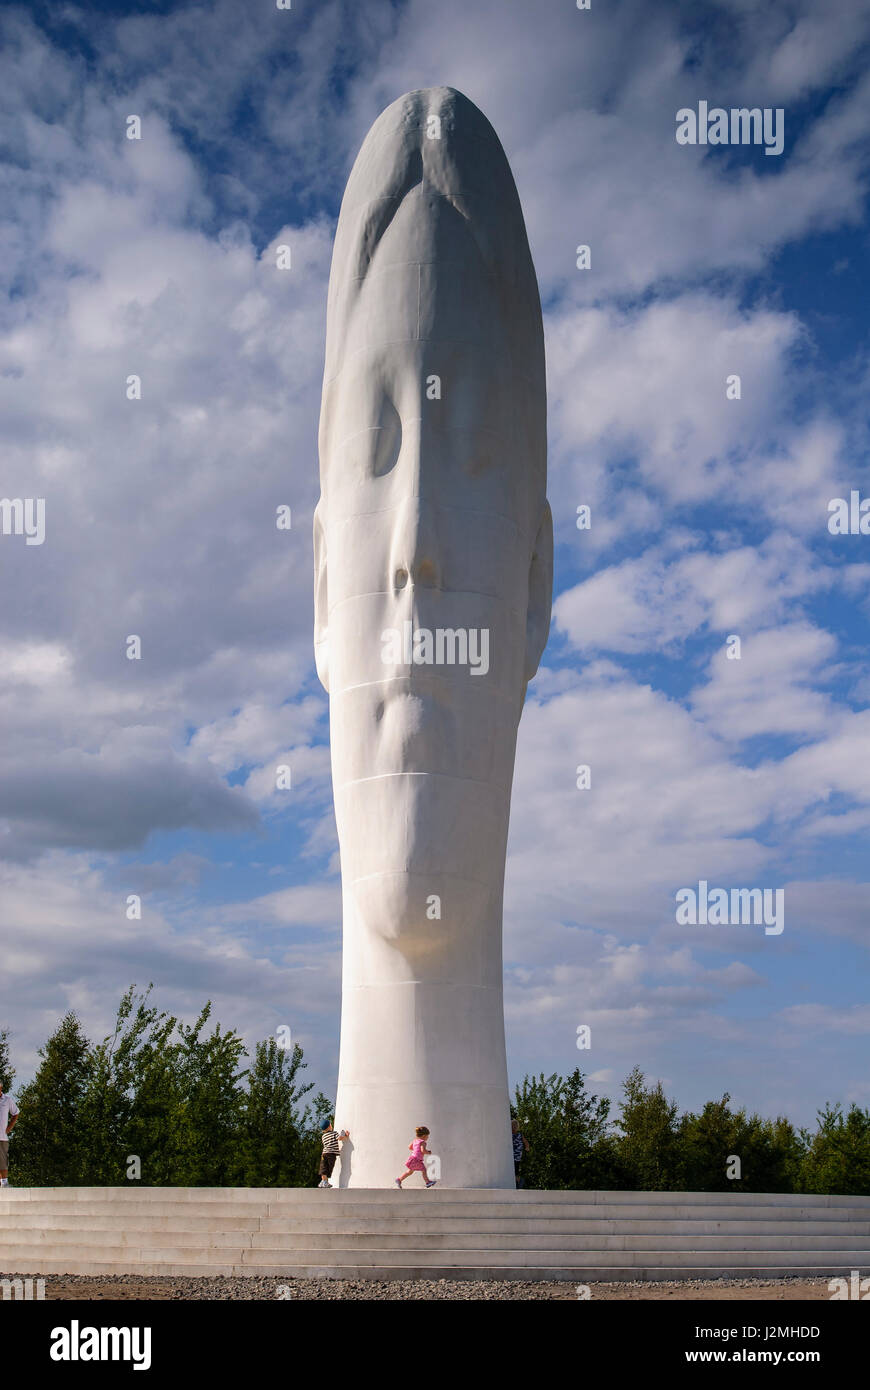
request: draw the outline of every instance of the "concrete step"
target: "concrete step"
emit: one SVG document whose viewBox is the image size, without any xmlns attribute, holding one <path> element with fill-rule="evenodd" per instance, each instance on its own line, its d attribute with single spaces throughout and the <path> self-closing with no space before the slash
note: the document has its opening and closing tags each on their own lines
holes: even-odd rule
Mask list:
<svg viewBox="0 0 870 1390">
<path fill-rule="evenodd" d="M 403 1236 L 394 1233 L 322 1235 L 318 1232 L 277 1236 L 273 1233 L 253 1233 L 250 1243 L 252 1249 L 295 1251 L 304 1248 L 320 1248 L 326 1254 L 339 1249 L 394 1249 L 397 1253 L 424 1244 L 436 1249 L 467 1250 L 485 1248 L 492 1250 L 606 1251 L 611 1250 L 668 1250 L 677 1252 L 794 1250 L 799 1251 L 870 1250 L 870 1235 L 798 1233 L 768 1236 L 717 1234 L 694 1237 L 683 1234 L 581 1236 L 553 1233 L 504 1231 L 495 1235 L 476 1232 L 448 1233 L 410 1231 Z M 163 1238 L 156 1232 L 153 1245 Z"/>
<path fill-rule="evenodd" d="M 72 1201 L 67 1208 L 60 1203 L 29 1202 L 17 1204 L 9 1204 L 0 1196 L 0 1223 L 58 1217 L 64 1220 L 68 1214 L 84 1217 L 101 1215 L 123 1220 L 133 1214 L 146 1216 L 189 1219 L 194 1217 L 210 1221 L 216 1219 L 237 1218 L 246 1223 L 269 1215 L 270 1205 L 264 1202 L 239 1204 L 228 1202 L 224 1204 L 191 1202 L 151 1202 L 140 1204 L 112 1199 L 104 1200 Z"/>
<path fill-rule="evenodd" d="M 799 1234 L 811 1227 L 818 1232 L 843 1233 L 870 1233 L 870 1219 L 865 1212 L 856 1220 L 816 1220 L 811 1217 L 784 1220 L 670 1219 L 662 1215 L 641 1220 L 539 1217 L 535 1219 L 505 1216 L 499 1219 L 401 1213 L 376 1219 L 341 1216 L 321 1217 L 315 1215 L 290 1220 L 283 1217 L 266 1217 L 259 1222 L 259 1231 L 278 1234 L 310 1230 L 332 1235 L 349 1230 L 364 1234 L 381 1232 L 415 1230 L 430 1232 L 477 1232 L 481 1234 L 493 1234 L 506 1230 L 521 1232 L 559 1232 L 567 1235 L 648 1234 L 667 1231 L 689 1237 L 726 1231 L 739 1235 L 788 1233 Z"/>
<path fill-rule="evenodd" d="M 317 1213 L 299 1219 L 188 1216 L 184 1211 L 170 1215 L 150 1215 L 131 1211 L 119 1217 L 79 1213 L 0 1220 L 0 1243 L 12 1240 L 23 1232 L 42 1232 L 49 1236 L 63 1231 L 122 1233 L 128 1241 L 136 1233 L 187 1232 L 193 1236 L 219 1232 L 239 1237 L 256 1232 L 280 1244 L 289 1236 L 314 1241 L 339 1238 L 345 1235 L 382 1236 L 390 1240 L 436 1236 L 447 1238 L 474 1237 L 493 1239 L 511 1231 L 519 1238 L 534 1237 L 543 1240 L 601 1239 L 613 1236 L 653 1240 L 666 1235 L 692 1242 L 725 1234 L 742 1239 L 756 1236 L 799 1237 L 808 1234 L 834 1240 L 844 1235 L 870 1241 L 870 1221 L 727 1221 L 607 1220 L 537 1219 L 493 1220 L 468 1216 L 457 1218 L 402 1214 L 355 1222 L 350 1216 L 318 1219 Z"/>
<path fill-rule="evenodd" d="M 236 1206 L 249 1203 L 290 1204 L 341 1202 L 376 1204 L 413 1200 L 434 1204 L 508 1205 L 512 1210 L 528 1204 L 554 1206 L 580 1204 L 613 1208 L 637 1205 L 655 1207 L 677 1204 L 685 1207 L 726 1206 L 731 1210 L 742 1205 L 752 1208 L 760 1202 L 769 1207 L 812 1207 L 814 1211 L 831 1207 L 856 1207 L 870 1211 L 870 1196 L 786 1194 L 557 1191 L 486 1189 L 414 1188 L 399 1193 L 395 1187 L 382 1189 L 332 1189 L 329 1193 L 315 1188 L 260 1188 L 138 1187 L 130 1185 L 122 1187 L 18 1188 L 11 1186 L 3 1189 L 0 1201 L 60 1203 L 65 1209 L 72 1202 L 126 1201 L 136 1204 L 148 1202 L 227 1203 Z"/>
<path fill-rule="evenodd" d="M 638 1279 L 841 1274 L 870 1269 L 870 1198 L 726 1194 L 471 1193 L 435 1189 L 426 1193 L 363 1190 L 81 1189 L 4 1189 L 0 1195 L 0 1270 L 23 1274 L 263 1274 L 285 1282 L 295 1277 L 420 1278 Z"/>
<path fill-rule="evenodd" d="M 790 1256 L 795 1255 L 797 1264 L 824 1262 L 853 1269 L 870 1265 L 870 1244 L 861 1249 L 827 1248 L 819 1252 L 784 1249 L 739 1250 L 611 1249 L 575 1250 L 507 1247 L 500 1249 L 469 1247 L 461 1250 L 408 1246 L 404 1248 L 347 1246 L 324 1251 L 318 1247 L 256 1248 L 233 1246 L 209 1247 L 179 1244 L 151 1245 L 102 1244 L 84 1240 L 79 1242 L 31 1243 L 4 1249 L 2 1263 L 13 1262 L 15 1269 L 23 1269 L 23 1263 L 41 1260 L 109 1264 L 141 1261 L 167 1265 L 184 1262 L 206 1274 L 215 1266 L 230 1264 L 255 1271 L 261 1267 L 279 1267 L 287 1271 L 299 1265 L 317 1264 L 334 1268 L 397 1264 L 421 1267 L 457 1263 L 497 1269 L 503 1264 L 548 1267 L 594 1263 L 602 1267 L 634 1267 L 652 1263 L 679 1271 L 684 1265 L 721 1267 L 733 1263 L 748 1268 L 790 1263 Z"/>
<path fill-rule="evenodd" d="M 220 1203 L 246 1207 L 248 1203 L 263 1204 L 276 1200 L 279 1194 L 285 1192 L 315 1196 L 319 1189 L 245 1188 L 168 1187 L 146 1187 L 129 1184 L 122 1187 L 16 1187 L 11 1185 L 2 1190 L 2 1202 L 25 1203 L 35 1202 L 58 1205 L 64 1208 L 80 1202 L 127 1202 L 138 1205 L 150 1202 L 194 1203 L 205 1204 Z"/>
<path fill-rule="evenodd" d="M 459 1252 L 439 1250 L 427 1247 L 415 1248 L 409 1246 L 394 1252 L 379 1248 L 334 1248 L 329 1250 L 327 1260 L 322 1250 L 297 1248 L 292 1251 L 292 1264 L 328 1263 L 336 1267 L 351 1264 L 358 1266 L 389 1263 L 389 1254 L 399 1256 L 402 1263 L 425 1267 L 441 1263 L 464 1262 L 479 1268 L 497 1268 L 503 1263 L 519 1265 L 525 1261 L 534 1266 L 547 1267 L 582 1263 L 584 1259 L 602 1267 L 617 1265 L 629 1267 L 650 1263 L 677 1270 L 687 1263 L 700 1267 L 711 1265 L 720 1266 L 729 1263 L 729 1252 L 718 1249 L 699 1251 L 648 1249 L 641 1251 L 626 1249 L 571 1252 L 572 1258 L 567 1259 L 565 1250 L 472 1248 Z M 849 1263 L 850 1268 L 867 1265 L 870 1260 L 870 1243 L 862 1250 L 827 1249 L 822 1252 L 794 1251 L 803 1263 L 809 1260 L 841 1265 Z M 242 1250 L 241 1265 L 255 1268 L 262 1265 L 287 1267 L 289 1253 L 278 1249 L 259 1248 Z M 764 1249 L 756 1251 L 739 1250 L 735 1255 L 736 1262 L 747 1268 L 774 1263 L 787 1263 L 791 1250 Z M 174 1259 L 171 1248 L 160 1252 L 163 1258 Z"/>
<path fill-rule="evenodd" d="M 114 1229 L 94 1230 L 89 1227 L 67 1228 L 60 1230 L 18 1229 L 3 1233 L 0 1243 L 0 1264 L 18 1251 L 41 1248 L 46 1250 L 76 1248 L 85 1244 L 90 1248 L 120 1249 L 164 1247 L 168 1244 L 188 1247 L 193 1250 L 225 1249 L 236 1252 L 252 1245 L 251 1231 L 212 1232 L 202 1231 L 193 1232 L 173 1227 L 150 1231 L 146 1229 L 128 1231 L 116 1225 Z M 308 1236 L 307 1245 L 315 1243 L 320 1238 Z"/>
<path fill-rule="evenodd" d="M 533 1221 L 599 1220 L 632 1221 L 730 1222 L 743 1216 L 745 1220 L 778 1222 L 815 1221 L 870 1221 L 870 1199 L 863 1205 L 830 1207 L 803 1206 L 784 1208 L 764 1202 L 749 1210 L 742 1204 L 719 1203 L 702 1207 L 677 1201 L 671 1206 L 619 1206 L 605 1214 L 601 1206 L 578 1200 L 572 1205 L 560 1205 L 557 1210 L 545 1203 L 488 1203 L 479 1211 L 472 1211 L 467 1204 L 441 1203 L 430 1205 L 434 1193 L 423 1192 L 416 1201 L 411 1193 L 394 1192 L 391 1204 L 334 1202 L 335 1193 L 313 1192 L 313 1200 L 293 1207 L 281 1202 L 207 1202 L 151 1200 L 142 1205 L 110 1196 L 103 1200 L 73 1201 L 66 1209 L 55 1200 L 47 1203 L 37 1200 L 10 1204 L 0 1195 L 0 1229 L 10 1222 L 48 1218 L 58 1215 L 105 1216 L 124 1221 L 131 1213 L 170 1219 L 190 1218 L 294 1221 L 315 1219 L 373 1221 L 410 1218 L 467 1220 L 511 1221 L 522 1219 Z"/>
<path fill-rule="evenodd" d="M 132 1211 L 119 1217 L 100 1214 L 72 1214 L 65 1216 L 58 1213 L 35 1218 L 21 1217 L 15 1220 L 0 1217 L 0 1246 L 13 1231 L 42 1230 L 46 1232 L 68 1231 L 154 1231 L 183 1229 L 192 1233 L 218 1231 L 242 1235 L 260 1227 L 259 1220 L 236 1216 L 189 1216 L 185 1213 L 156 1215 L 142 1214 Z"/>
<path fill-rule="evenodd" d="M 193 1232 L 181 1229 L 135 1230 L 80 1228 L 76 1230 L 16 1230 L 5 1233 L 0 1250 L 0 1260 L 31 1249 L 57 1249 L 83 1245 L 113 1249 L 159 1249 L 170 1245 L 202 1252 L 249 1249 L 285 1252 L 288 1259 L 300 1250 L 319 1249 L 325 1258 L 340 1250 L 391 1250 L 398 1254 L 424 1246 L 441 1252 L 486 1249 L 494 1252 L 502 1250 L 598 1251 L 653 1250 L 696 1253 L 704 1251 L 823 1251 L 870 1250 L 870 1234 L 818 1234 L 802 1232 L 776 1235 L 736 1235 L 719 1233 L 693 1237 L 683 1234 L 581 1236 L 553 1233 L 504 1231 L 492 1234 L 476 1232 L 444 1233 L 415 1230 L 404 1233 L 386 1232 L 360 1234 L 353 1232 L 325 1235 L 318 1232 L 283 1233 Z"/>
<path fill-rule="evenodd" d="M 50 1260 L 38 1255 L 15 1268 L 17 1274 L 49 1277 L 71 1273 L 98 1276 L 122 1274 L 168 1277 L 234 1277 L 252 1275 L 274 1278 L 277 1284 L 293 1285 L 293 1280 L 334 1278 L 385 1281 L 425 1279 L 546 1281 L 575 1283 L 680 1280 L 816 1278 L 848 1277 L 856 1265 L 848 1260 L 842 1263 L 783 1263 L 749 1267 L 738 1264 L 667 1266 L 648 1264 L 632 1266 L 602 1266 L 592 1263 L 557 1266 L 513 1265 L 507 1264 L 484 1268 L 469 1262 L 422 1266 L 390 1262 L 379 1266 L 329 1265 L 322 1263 L 307 1265 L 244 1266 L 230 1263 L 210 1265 L 206 1270 L 199 1264 L 157 1262 L 147 1259 L 123 1262 L 79 1261 L 71 1271 L 67 1259 Z"/>
<path fill-rule="evenodd" d="M 76 1202 L 66 1209 L 52 1201 L 50 1207 L 43 1207 L 36 1202 L 29 1202 L 18 1207 L 7 1207 L 6 1202 L 0 1201 L 0 1231 L 25 1221 L 40 1225 L 48 1220 L 88 1220 L 99 1217 L 122 1222 L 136 1218 L 144 1220 L 202 1220 L 209 1223 L 218 1220 L 237 1220 L 247 1227 L 253 1222 L 266 1219 L 270 1210 L 264 1201 L 251 1208 L 235 1207 L 229 1201 L 226 1207 L 200 1205 L 199 1202 L 150 1202 L 144 1207 L 138 1207 L 132 1202 Z"/>
</svg>

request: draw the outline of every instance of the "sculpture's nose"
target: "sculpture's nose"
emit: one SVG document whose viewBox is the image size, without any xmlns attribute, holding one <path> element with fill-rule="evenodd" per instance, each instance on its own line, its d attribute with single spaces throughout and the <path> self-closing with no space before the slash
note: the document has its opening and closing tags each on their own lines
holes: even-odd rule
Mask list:
<svg viewBox="0 0 870 1390">
<path fill-rule="evenodd" d="M 414 496 L 407 499 L 403 507 L 399 524 L 393 578 L 393 588 L 400 591 L 410 584 L 417 588 L 437 589 L 441 587 L 442 576 L 436 523 L 432 504 L 425 498 Z"/>
</svg>

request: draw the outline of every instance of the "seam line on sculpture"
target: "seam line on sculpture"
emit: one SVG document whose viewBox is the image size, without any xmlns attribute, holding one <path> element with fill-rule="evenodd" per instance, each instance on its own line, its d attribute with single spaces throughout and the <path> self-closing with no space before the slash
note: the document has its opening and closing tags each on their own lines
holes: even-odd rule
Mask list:
<svg viewBox="0 0 870 1390">
<path fill-rule="evenodd" d="M 458 346 L 468 348 L 484 349 L 486 345 L 485 341 L 466 337 L 428 337 L 424 339 L 406 335 L 398 338 L 383 338 L 373 343 L 367 343 L 346 353 L 338 369 L 328 376 L 324 374 L 324 387 L 332 385 L 352 363 L 353 359 L 367 353 L 371 353 L 373 349 L 400 344 L 410 344 L 425 343 L 430 346 Z M 511 377 L 522 381 L 536 388 L 540 383 L 535 375 L 519 367 L 511 365 Z"/>
<path fill-rule="evenodd" d="M 370 280 L 389 277 L 398 269 L 415 266 L 419 269 L 430 267 L 445 269 L 449 267 L 458 267 L 463 271 L 469 271 L 467 258 L 458 256 L 442 257 L 435 255 L 427 260 L 413 259 L 383 261 L 372 271 L 373 259 L 370 259 L 364 273 L 349 273 L 335 280 L 335 290 L 339 292 L 350 286 L 361 285 Z M 475 244 L 483 262 L 483 277 L 494 285 L 509 283 L 504 276 L 499 276 L 487 257 L 478 240 L 474 237 Z M 447 202 L 469 223 L 468 215 L 458 206 L 453 198 L 442 194 L 442 198 Z M 374 250 L 381 245 L 398 209 L 396 208 Z M 417 181 L 408 192 L 423 186 L 423 181 Z M 510 286 L 516 292 L 517 285 L 515 280 Z M 478 267 L 475 273 L 480 274 Z M 388 200 L 374 200 L 380 202 Z"/>
<path fill-rule="evenodd" d="M 367 681 L 363 681 L 352 684 L 330 693 L 339 696 L 354 690 L 367 688 L 371 686 L 378 686 L 397 681 L 406 681 L 410 679 L 410 674 L 404 675 L 385 676 Z M 514 696 L 506 694 L 496 687 L 488 689 L 487 693 L 512 704 L 514 703 Z M 434 680 L 443 681 L 444 678 L 436 674 L 436 668 L 431 668 L 423 674 Z M 431 775 L 431 774 L 408 774 L 406 775 Z M 473 689 L 477 687 L 469 687 Z"/>
<path fill-rule="evenodd" d="M 363 783 L 400 777 L 436 777 L 457 782 L 466 782 L 476 785 L 490 787 L 494 784 L 481 778 L 461 777 L 454 774 L 437 772 L 420 772 L 407 770 L 395 772 L 376 774 L 369 777 L 350 779 L 339 784 L 339 789 Z M 499 795 L 504 796 L 505 792 L 500 790 Z"/>
<path fill-rule="evenodd" d="M 498 985 L 462 985 L 463 982 L 447 977 L 438 979 L 437 984 L 452 987 L 462 986 L 463 988 L 480 992 L 498 992 L 500 988 Z M 415 986 L 426 983 L 431 983 L 418 978 L 395 982 L 390 987 L 400 987 Z M 351 991 L 379 988 L 374 982 L 370 984 L 358 984 L 346 987 Z M 473 1089 L 477 1090 L 477 1083 L 467 1083 Z M 408 1083 L 397 1082 L 393 1084 L 399 1085 Z M 494 1087 L 494 1082 L 489 1084 Z"/>
<path fill-rule="evenodd" d="M 470 436 L 487 435 L 500 445 L 508 446 L 510 442 L 508 436 L 493 428 L 483 426 L 473 429 L 447 425 L 441 433 L 453 435 L 457 434 Z M 330 446 L 337 453 L 343 451 L 348 444 L 365 435 L 381 431 L 385 427 L 381 425 L 374 425 L 350 432 Z M 391 402 L 403 428 L 407 425 L 423 423 L 425 418 L 423 415 L 412 415 L 402 416 L 396 407 L 394 402 Z"/>
<path fill-rule="evenodd" d="M 483 426 L 473 429 L 449 425 L 445 425 L 440 433 L 447 435 L 466 435 L 471 436 L 488 435 L 495 443 L 510 448 L 511 442 L 508 436 L 493 428 Z M 382 425 L 373 425 L 347 434 L 330 446 L 338 455 L 351 443 L 363 435 L 378 432 L 384 428 Z M 392 402 L 393 406 L 399 418 L 404 434 L 406 425 L 424 423 L 424 415 L 410 415 L 402 416 Z"/>
<path fill-rule="evenodd" d="M 521 539 L 532 543 L 531 531 L 523 531 L 514 520 L 502 514 L 492 512 L 483 508 L 471 509 L 435 502 L 437 508 L 458 513 L 463 516 L 484 517 L 501 521 L 513 528 Z M 375 516 L 397 511 L 409 499 L 405 498 L 389 506 L 360 511 L 334 521 L 332 525 L 348 525 L 361 516 Z M 411 500 L 429 502 L 435 500 L 428 495 L 415 493 L 411 495 Z"/>
<path fill-rule="evenodd" d="M 477 426 L 473 428 L 467 428 L 451 425 L 444 425 L 444 433 L 462 433 L 471 435 L 486 434 L 492 435 L 498 442 L 505 443 L 509 442 L 509 436 L 490 426 Z M 362 434 L 382 428 L 379 424 L 352 431 L 342 437 L 333 444 L 333 448 L 340 450 L 347 443 Z M 426 417 L 422 414 L 415 415 L 407 414 L 403 416 L 396 406 L 394 401 L 391 401 L 402 424 L 422 423 Z"/>
<path fill-rule="evenodd" d="M 336 600 L 328 608 L 328 614 L 330 618 L 337 608 L 355 600 L 373 596 L 381 596 L 405 593 L 411 591 L 426 594 L 435 593 L 451 597 L 484 597 L 500 604 L 509 612 L 522 613 L 521 605 L 510 604 L 499 595 L 488 591 L 463 589 L 459 590 L 437 586 L 420 586 L 412 583 L 398 590 L 390 588 L 352 594 Z M 463 630 L 459 628 L 450 630 Z"/>
<path fill-rule="evenodd" d="M 433 869 L 427 873 L 414 871 L 414 878 L 425 878 L 429 880 L 439 875 L 448 875 L 452 881 L 477 886 L 488 892 L 493 891 L 493 884 L 463 875 L 457 875 L 446 869 Z M 392 872 L 388 874 L 370 874 L 350 879 L 350 887 L 372 880 L 387 877 L 406 877 L 406 873 Z"/>
<path fill-rule="evenodd" d="M 379 348 L 424 343 L 432 347 L 459 348 L 473 348 L 481 352 L 486 345 L 475 340 L 453 338 L 443 339 L 416 339 L 407 335 L 400 338 L 383 339 L 373 346 Z M 350 366 L 353 359 L 373 350 L 372 346 L 368 345 L 351 352 L 338 370 L 333 375 L 324 378 L 324 387 L 332 386 Z M 527 372 L 512 368 L 510 375 L 510 384 L 512 388 L 518 383 L 537 389 L 539 383 Z"/>
<path fill-rule="evenodd" d="M 449 874 L 451 878 L 460 883 L 469 883 L 489 890 L 495 888 L 496 892 L 500 891 L 500 886 L 498 882 L 494 884 L 466 874 L 455 873 L 451 870 L 446 868 L 433 870 L 384 870 L 363 875 L 358 875 L 350 879 L 350 883 L 358 883 L 377 878 L 400 877 L 430 878 L 434 874 Z"/>
<path fill-rule="evenodd" d="M 474 1092 L 485 1090 L 503 1094 L 504 1088 L 501 1083 L 491 1082 L 468 1082 L 448 1081 L 444 1083 L 454 1089 Z M 574 1192 L 571 1197 L 575 1199 L 582 1197 L 586 1200 L 578 1201 L 576 1205 L 599 1205 L 601 1199 L 591 1192 Z M 407 1087 L 417 1084 L 413 1081 L 404 1080 L 394 1081 L 383 1079 L 377 1082 L 378 1087 Z M 368 1080 L 363 1082 L 347 1081 L 341 1082 L 342 1089 L 372 1089 L 373 1083 Z M 553 1192 L 544 1190 L 542 1194 L 545 1199 L 552 1197 Z M 500 1198 L 496 1197 L 492 1199 L 492 1205 L 500 1205 Z M 350 988 L 365 988 L 362 986 L 352 986 Z M 302 1189 L 289 1189 L 296 1192 Z M 418 983 L 409 980 L 409 984 Z M 357 1189 L 358 1192 L 366 1189 Z"/>
<path fill-rule="evenodd" d="M 435 255 L 432 259 L 422 260 L 417 257 L 413 259 L 382 261 L 378 268 L 373 271 L 368 270 L 363 274 L 347 274 L 341 279 L 336 279 L 336 288 L 340 290 L 348 286 L 362 283 L 380 278 L 389 279 L 397 269 L 415 266 L 420 270 L 424 267 L 437 267 L 442 270 L 451 267 L 457 267 L 467 272 L 469 268 L 467 259 L 459 256 L 441 257 Z M 492 268 L 484 263 L 484 272 L 487 279 L 497 282 L 498 278 Z M 417 182 L 414 187 L 421 187 L 421 183 Z"/>
</svg>

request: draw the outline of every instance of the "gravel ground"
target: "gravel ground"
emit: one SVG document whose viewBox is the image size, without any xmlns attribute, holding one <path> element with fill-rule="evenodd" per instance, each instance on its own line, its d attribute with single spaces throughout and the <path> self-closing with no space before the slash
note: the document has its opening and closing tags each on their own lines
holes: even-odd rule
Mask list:
<svg viewBox="0 0 870 1390">
<path fill-rule="evenodd" d="M 416 1301 L 437 1300 L 578 1301 L 576 1283 L 428 1280 L 384 1282 L 363 1280 L 295 1279 L 278 1280 L 272 1277 L 146 1277 L 138 1275 L 96 1276 L 49 1275 L 19 1276 L 0 1274 L 0 1279 L 45 1277 L 45 1300 L 224 1301 L 298 1299 Z M 591 1300 L 766 1301 L 829 1301 L 831 1296 L 827 1279 L 796 1278 L 781 1280 L 725 1280 L 669 1282 L 590 1283 Z"/>
</svg>

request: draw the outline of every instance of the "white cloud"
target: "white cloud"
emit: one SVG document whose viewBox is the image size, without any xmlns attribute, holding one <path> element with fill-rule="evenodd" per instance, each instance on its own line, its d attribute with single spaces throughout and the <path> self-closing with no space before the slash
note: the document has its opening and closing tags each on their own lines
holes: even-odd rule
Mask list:
<svg viewBox="0 0 870 1390">
<path fill-rule="evenodd" d="M 692 704 L 694 711 L 724 738 L 742 740 L 763 734 L 822 735 L 835 719 L 835 706 L 830 696 L 814 687 L 836 655 L 837 645 L 832 635 L 804 622 L 754 632 L 742 638 L 740 659 L 730 659 L 724 644 L 711 660 L 711 680 L 693 691 Z"/>
<path fill-rule="evenodd" d="M 601 569 L 577 586 L 560 594 L 554 605 L 554 623 L 577 650 L 587 653 L 599 650 L 627 652 L 682 650 L 686 640 L 702 631 L 718 634 L 752 633 L 789 613 L 795 601 L 830 587 L 835 580 L 794 537 L 774 532 L 758 547 L 744 545 L 716 552 L 701 548 L 711 540 L 698 534 L 678 533 L 634 559 Z"/>
</svg>

